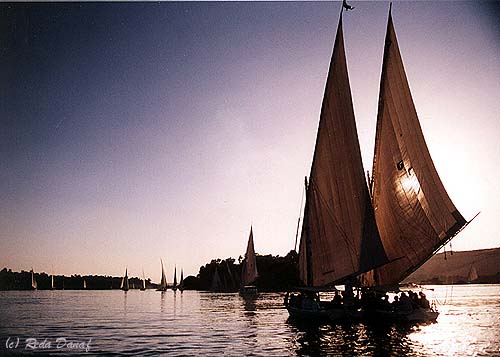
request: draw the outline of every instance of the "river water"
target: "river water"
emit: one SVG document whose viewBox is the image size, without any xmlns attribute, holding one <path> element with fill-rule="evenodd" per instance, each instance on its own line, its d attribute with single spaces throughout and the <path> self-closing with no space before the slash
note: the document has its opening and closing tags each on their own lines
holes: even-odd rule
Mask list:
<svg viewBox="0 0 500 357">
<path fill-rule="evenodd" d="M 427 297 L 437 299 L 440 315 L 436 323 L 420 326 L 347 324 L 303 325 L 289 320 L 287 311 L 283 307 L 283 293 L 262 293 L 254 298 L 244 298 L 237 294 L 222 294 L 192 291 L 176 292 L 140 291 L 136 290 L 125 293 L 119 290 L 101 291 L 0 291 L 0 355 L 7 353 L 36 353 L 93 354 L 190 355 L 233 356 L 246 355 L 269 356 L 310 355 L 357 356 L 500 356 L 500 285 L 462 285 L 458 286 L 427 286 Z"/>
</svg>

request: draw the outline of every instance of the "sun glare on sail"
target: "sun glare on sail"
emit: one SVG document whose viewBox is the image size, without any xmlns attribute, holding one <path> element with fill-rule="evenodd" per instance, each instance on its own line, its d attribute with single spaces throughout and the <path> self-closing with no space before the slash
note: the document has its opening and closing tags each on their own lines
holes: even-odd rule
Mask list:
<svg viewBox="0 0 500 357">
<path fill-rule="evenodd" d="M 409 168 L 407 172 L 407 176 L 401 180 L 401 182 L 405 191 L 407 192 L 411 190 L 413 190 L 417 195 L 420 191 L 420 184 L 418 179 L 414 172 L 413 168 Z"/>
</svg>

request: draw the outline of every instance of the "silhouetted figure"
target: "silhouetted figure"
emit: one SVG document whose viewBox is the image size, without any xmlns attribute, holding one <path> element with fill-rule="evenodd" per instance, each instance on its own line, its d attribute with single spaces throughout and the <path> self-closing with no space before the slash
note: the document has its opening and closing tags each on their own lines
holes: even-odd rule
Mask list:
<svg viewBox="0 0 500 357">
<path fill-rule="evenodd" d="M 356 8 L 348 4 L 346 0 L 343 0 L 343 7 L 346 11 L 350 10 L 354 10 L 352 9 Z"/>
<path fill-rule="evenodd" d="M 420 297 L 419 302 L 420 300 L 420 306 L 423 308 L 430 308 L 430 304 L 426 297 L 426 295 L 422 292 L 419 293 Z"/>
<path fill-rule="evenodd" d="M 335 293 L 334 297 L 332 301 L 333 305 L 337 306 L 341 306 L 342 304 L 342 297 L 337 290 Z"/>
</svg>

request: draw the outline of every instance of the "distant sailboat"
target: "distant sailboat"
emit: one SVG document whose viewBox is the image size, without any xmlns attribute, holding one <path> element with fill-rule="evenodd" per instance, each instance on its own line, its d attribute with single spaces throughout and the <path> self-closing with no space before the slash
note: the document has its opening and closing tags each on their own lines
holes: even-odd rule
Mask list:
<svg viewBox="0 0 500 357">
<path fill-rule="evenodd" d="M 87 289 L 87 284 L 85 278 L 83 281 L 83 289 Z"/>
<path fill-rule="evenodd" d="M 231 268 L 226 260 L 225 262 L 228 274 L 228 291 L 229 291 L 233 292 L 238 290 L 238 285 L 239 285 L 235 278 L 233 272 L 232 274 Z"/>
<path fill-rule="evenodd" d="M 126 267 L 125 275 L 122 279 L 120 289 L 124 291 L 128 291 L 129 290 L 129 286 L 128 275 L 127 269 Z"/>
<path fill-rule="evenodd" d="M 257 293 L 257 288 L 253 285 L 252 285 L 259 276 L 257 268 L 255 250 L 254 251 L 253 232 L 253 227 L 251 226 L 245 257 L 243 264 L 241 275 L 240 288 L 240 292 L 247 293 Z"/>
<path fill-rule="evenodd" d="M 53 290 L 55 289 L 54 284 L 54 275 L 52 272 L 51 279 L 51 289 Z"/>
<path fill-rule="evenodd" d="M 473 282 L 479 278 L 477 271 L 474 265 L 472 264 L 469 271 L 467 279 L 468 284 Z"/>
<path fill-rule="evenodd" d="M 36 290 L 37 288 L 37 282 L 35 277 L 33 267 L 31 270 L 31 288 L 32 290 Z"/>
<path fill-rule="evenodd" d="M 175 291 L 177 290 L 177 285 L 176 270 L 176 265 L 174 268 L 174 274 L 173 283 L 172 290 Z"/>
<path fill-rule="evenodd" d="M 146 281 L 145 277 L 144 270 L 142 270 L 142 281 L 143 283 L 141 288 L 140 289 L 141 291 L 145 291 L 146 289 Z"/>
<path fill-rule="evenodd" d="M 223 292 L 224 290 L 223 284 L 219 274 L 217 266 L 216 265 L 215 269 L 211 284 L 210 291 L 215 292 Z"/>
<path fill-rule="evenodd" d="M 183 274 L 183 270 L 181 267 L 180 280 L 178 288 L 181 292 L 184 290 L 184 281 Z"/>
<path fill-rule="evenodd" d="M 162 272 L 160 285 L 158 289 L 156 290 L 161 291 L 166 291 L 167 289 L 167 281 L 165 272 L 164 267 L 162 260 L 163 259 L 160 259 L 161 263 Z"/>
</svg>

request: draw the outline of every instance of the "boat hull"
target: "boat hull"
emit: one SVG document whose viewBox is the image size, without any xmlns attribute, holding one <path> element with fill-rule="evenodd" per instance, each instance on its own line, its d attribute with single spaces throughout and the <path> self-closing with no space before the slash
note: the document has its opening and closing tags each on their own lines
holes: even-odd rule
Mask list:
<svg viewBox="0 0 500 357">
<path fill-rule="evenodd" d="M 257 295 L 258 293 L 257 287 L 255 286 L 245 286 L 241 288 L 239 292 L 243 295 Z"/>
<path fill-rule="evenodd" d="M 287 309 L 291 318 L 313 322 L 320 322 L 337 321 L 345 318 L 346 316 L 344 309 L 308 309 L 300 308 L 292 306 L 288 306 Z"/>
<path fill-rule="evenodd" d="M 418 308 L 411 311 L 394 311 L 376 310 L 366 315 L 369 320 L 383 322 L 408 322 L 412 323 L 425 322 L 435 322 L 440 313 L 432 309 L 422 308 Z"/>
<path fill-rule="evenodd" d="M 290 317 L 298 320 L 302 320 L 312 322 L 336 322 L 342 320 L 353 321 L 363 321 L 369 323 L 392 323 L 399 322 L 418 323 L 435 322 L 439 314 L 436 310 L 419 308 L 408 312 L 377 310 L 367 312 L 360 309 L 355 310 L 340 308 L 322 309 L 307 309 L 291 306 L 287 306 Z"/>
</svg>

